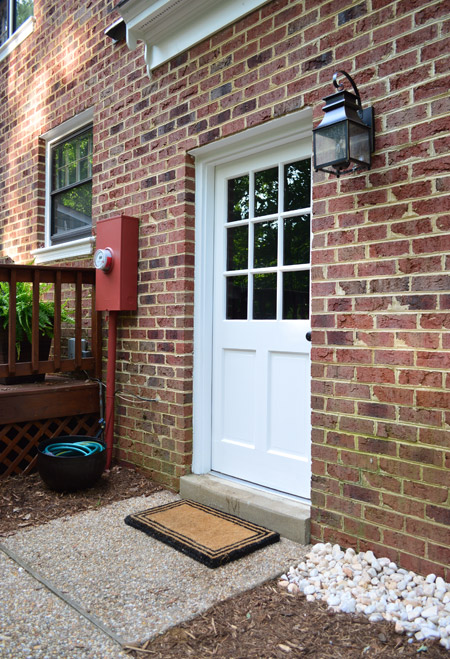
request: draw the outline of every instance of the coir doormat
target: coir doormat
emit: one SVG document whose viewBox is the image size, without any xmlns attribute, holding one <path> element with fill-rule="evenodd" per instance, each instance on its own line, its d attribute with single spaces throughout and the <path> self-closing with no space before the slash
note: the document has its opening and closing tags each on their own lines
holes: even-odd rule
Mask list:
<svg viewBox="0 0 450 659">
<path fill-rule="evenodd" d="M 242 557 L 260 548 L 279 541 L 279 534 L 247 521 L 190 500 L 180 500 L 143 511 L 126 517 L 125 523 L 146 533 L 167 544 L 211 568 L 215 568 Z"/>
</svg>

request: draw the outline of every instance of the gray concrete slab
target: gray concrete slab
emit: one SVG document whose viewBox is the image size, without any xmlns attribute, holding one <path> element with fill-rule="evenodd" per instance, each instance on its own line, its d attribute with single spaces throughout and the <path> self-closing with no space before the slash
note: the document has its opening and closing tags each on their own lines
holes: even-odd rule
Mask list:
<svg viewBox="0 0 450 659">
<path fill-rule="evenodd" d="M 121 501 L 101 509 L 55 520 L 44 525 L 21 531 L 2 541 L 8 552 L 19 557 L 42 579 L 38 580 L 1 552 L 0 579 L 9 586 L 0 590 L 0 656 L 5 657 L 41 659 L 63 657 L 95 659 L 124 656 L 112 637 L 118 637 L 128 644 L 145 640 L 205 610 L 215 603 L 228 598 L 280 574 L 302 559 L 306 550 L 303 546 L 285 539 L 228 565 L 212 570 L 137 530 L 124 524 L 125 515 L 174 500 L 177 496 L 168 492 L 159 492 L 150 496 Z M 45 586 L 46 582 L 77 606 L 77 611 Z M 102 633 L 101 626 L 111 633 Z"/>
</svg>

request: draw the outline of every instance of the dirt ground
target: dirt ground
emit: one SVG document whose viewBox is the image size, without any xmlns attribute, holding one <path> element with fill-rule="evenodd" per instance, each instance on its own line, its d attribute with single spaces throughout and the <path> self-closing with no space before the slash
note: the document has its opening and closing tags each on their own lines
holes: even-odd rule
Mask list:
<svg viewBox="0 0 450 659">
<path fill-rule="evenodd" d="M 435 642 L 416 642 L 409 644 L 407 636 L 396 634 L 390 623 L 371 623 L 363 616 L 335 614 L 318 602 L 307 602 L 304 598 L 290 595 L 278 587 L 276 581 L 270 581 L 254 589 L 224 602 L 219 603 L 200 616 L 169 630 L 164 634 L 146 642 L 139 648 L 127 647 L 128 656 L 140 659 L 147 657 L 171 659 L 216 657 L 222 659 L 274 659 L 290 657 L 307 657 L 313 659 L 337 659 L 413 657 L 422 656 L 431 659 L 442 657 L 450 658 L 450 654 Z M 100 507 L 119 500 L 153 493 L 162 488 L 137 472 L 114 466 L 94 487 L 79 493 L 60 494 L 50 491 L 42 482 L 38 474 L 28 476 L 0 479 L 0 539 L 23 528 L 41 524 L 58 517 Z"/>
</svg>

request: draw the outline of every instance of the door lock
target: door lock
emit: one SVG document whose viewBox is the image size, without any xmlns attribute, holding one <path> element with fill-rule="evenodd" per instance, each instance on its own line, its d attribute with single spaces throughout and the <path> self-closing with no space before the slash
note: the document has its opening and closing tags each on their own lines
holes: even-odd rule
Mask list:
<svg viewBox="0 0 450 659">
<path fill-rule="evenodd" d="M 309 330 L 308 332 L 307 330 L 305 337 L 307 341 L 311 342 L 312 338 L 311 330 Z"/>
</svg>

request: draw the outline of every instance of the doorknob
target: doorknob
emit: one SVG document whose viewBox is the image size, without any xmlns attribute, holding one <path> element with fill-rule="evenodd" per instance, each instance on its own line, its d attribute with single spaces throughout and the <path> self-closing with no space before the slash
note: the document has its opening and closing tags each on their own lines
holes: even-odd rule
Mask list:
<svg viewBox="0 0 450 659">
<path fill-rule="evenodd" d="M 309 331 L 307 331 L 305 337 L 307 341 L 311 342 L 312 339 L 311 330 Z"/>
</svg>

